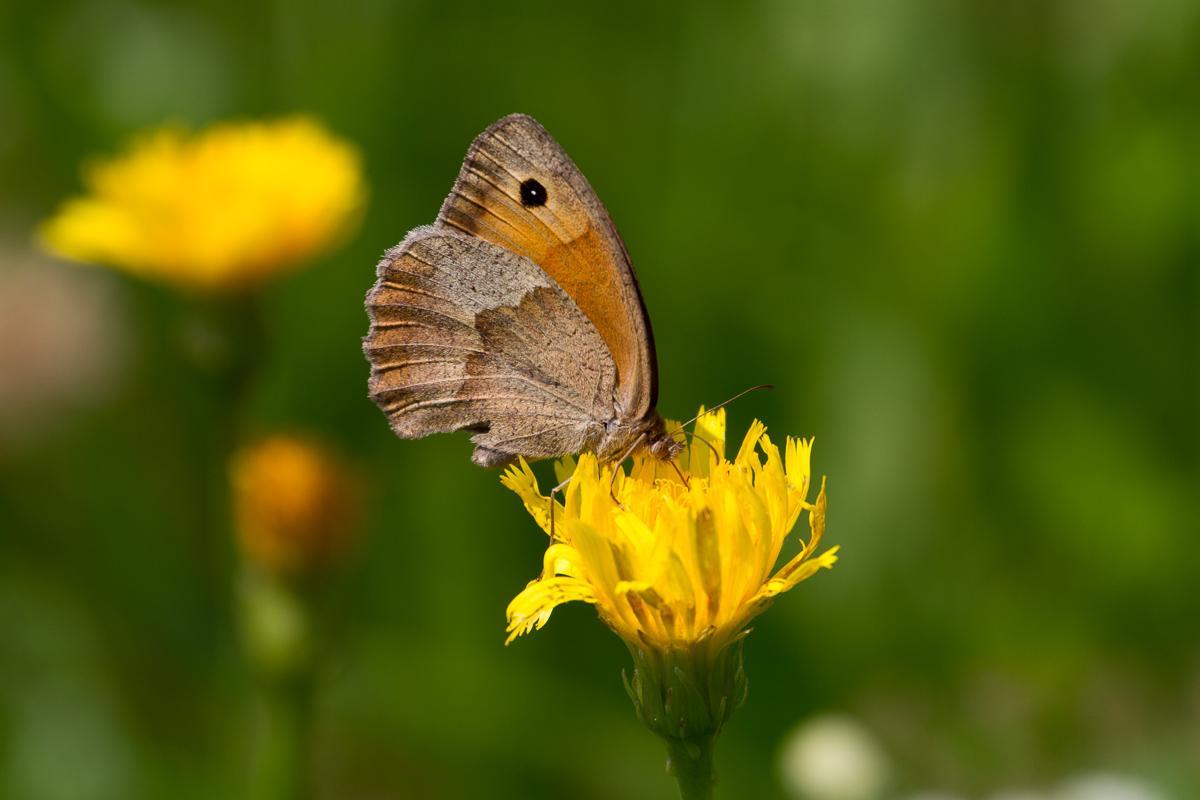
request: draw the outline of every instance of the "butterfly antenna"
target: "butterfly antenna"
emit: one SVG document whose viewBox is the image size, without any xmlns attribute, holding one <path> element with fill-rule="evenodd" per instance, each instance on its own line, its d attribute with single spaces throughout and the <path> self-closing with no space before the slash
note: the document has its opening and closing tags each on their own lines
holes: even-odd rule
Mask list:
<svg viewBox="0 0 1200 800">
<path fill-rule="evenodd" d="M 773 384 L 760 384 L 743 390 L 722 402 L 703 412 L 704 415 L 715 411 L 752 392 L 760 390 L 773 389 Z M 681 424 L 685 426 L 697 421 L 702 414 L 700 414 Z"/>
</svg>

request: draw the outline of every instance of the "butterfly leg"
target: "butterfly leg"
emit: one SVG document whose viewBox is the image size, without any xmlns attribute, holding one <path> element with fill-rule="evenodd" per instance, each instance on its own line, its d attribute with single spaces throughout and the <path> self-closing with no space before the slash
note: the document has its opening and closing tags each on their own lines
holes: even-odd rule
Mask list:
<svg viewBox="0 0 1200 800">
<path fill-rule="evenodd" d="M 673 459 L 670 463 L 672 467 L 676 472 L 685 488 L 690 488 L 689 480 L 680 469 Z"/>
<path fill-rule="evenodd" d="M 554 521 L 555 513 L 555 495 L 562 491 L 572 481 L 570 476 L 556 486 L 552 488 L 549 494 L 549 504 L 550 536 L 553 541 L 555 538 L 555 525 Z"/>
<path fill-rule="evenodd" d="M 620 502 L 616 496 L 614 490 L 617 473 L 624 461 L 632 455 L 645 441 L 647 437 L 645 433 L 638 436 L 630 447 L 625 452 L 621 457 L 612 462 L 613 471 L 610 482 L 610 496 L 619 509 L 625 510 L 625 507 Z"/>
</svg>

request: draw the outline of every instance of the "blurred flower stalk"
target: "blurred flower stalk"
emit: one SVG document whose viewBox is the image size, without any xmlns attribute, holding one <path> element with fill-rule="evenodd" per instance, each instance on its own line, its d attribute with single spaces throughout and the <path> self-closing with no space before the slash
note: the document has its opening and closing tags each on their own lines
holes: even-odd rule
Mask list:
<svg viewBox="0 0 1200 800">
<path fill-rule="evenodd" d="M 309 797 L 311 710 L 314 683 L 326 637 L 322 623 L 323 597 L 332 577 L 353 547 L 359 527 L 361 499 L 360 484 L 351 470 L 325 447 L 303 437 L 276 435 L 236 453 L 230 467 L 236 538 L 241 558 L 237 611 L 243 649 L 262 689 L 264 714 L 254 761 L 253 797 L 267 800 Z"/>
<path fill-rule="evenodd" d="M 725 414 L 701 412 L 692 441 L 679 458 L 680 473 L 650 456 L 636 456 L 629 476 L 619 469 L 613 483 L 613 465 L 600 465 L 591 453 L 556 464 L 559 480 L 570 478 L 562 504 L 555 504 L 553 528 L 550 521 L 550 498 L 541 494 L 535 476 L 524 461 L 506 471 L 502 482 L 520 496 L 529 512 L 551 538 L 541 573 L 508 605 L 508 641 L 544 626 L 558 604 L 576 600 L 594 604 L 602 621 L 623 639 L 633 658 L 633 672 L 625 677 L 626 689 L 642 722 L 667 743 L 669 772 L 676 778 L 683 800 L 714 796 L 713 746 L 723 726 L 747 695 L 747 680 L 743 665 L 743 643 L 750 621 L 765 610 L 777 596 L 836 561 L 836 547 L 817 554 L 824 529 L 826 502 L 823 483 L 814 501 L 809 501 L 811 440 L 788 438 L 782 451 L 769 439 L 761 422 L 753 422 L 733 460 L 725 459 Z M 807 512 L 810 535 L 781 567 L 775 568 L 792 529 Z"/>
<path fill-rule="evenodd" d="M 274 437 L 233 455 L 242 441 L 244 404 L 265 356 L 261 304 L 266 288 L 346 239 L 361 217 L 366 195 L 358 150 L 309 118 L 217 124 L 196 134 L 170 126 L 138 135 L 123 154 L 84 166 L 85 194 L 67 201 L 38 231 L 44 248 L 63 259 L 105 267 L 175 290 L 184 303 L 177 344 L 204 389 L 203 429 L 185 432 L 197 446 L 197 558 L 213 605 L 224 607 L 230 594 L 229 531 L 232 522 L 241 559 L 236 588 L 236 610 L 247 660 L 264 688 L 266 712 L 263 745 L 256 759 L 255 797 L 303 798 L 312 678 L 322 638 L 316 612 L 321 587 L 350 544 L 359 506 L 355 482 L 341 463 L 320 446 L 298 438 Z"/>
</svg>

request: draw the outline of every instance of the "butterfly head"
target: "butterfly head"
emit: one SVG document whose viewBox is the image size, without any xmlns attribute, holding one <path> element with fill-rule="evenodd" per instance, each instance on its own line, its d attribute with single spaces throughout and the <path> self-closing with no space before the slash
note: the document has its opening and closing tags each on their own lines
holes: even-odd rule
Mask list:
<svg viewBox="0 0 1200 800">
<path fill-rule="evenodd" d="M 651 441 L 648 449 L 652 456 L 659 460 L 666 461 L 672 461 L 681 453 L 684 448 L 684 443 L 664 433 L 662 436 Z"/>
<path fill-rule="evenodd" d="M 662 418 L 655 415 L 655 421 L 646 432 L 647 442 L 646 448 L 653 457 L 664 462 L 673 461 L 683 450 L 685 446 L 684 442 L 671 435 L 666 429 Z"/>
</svg>

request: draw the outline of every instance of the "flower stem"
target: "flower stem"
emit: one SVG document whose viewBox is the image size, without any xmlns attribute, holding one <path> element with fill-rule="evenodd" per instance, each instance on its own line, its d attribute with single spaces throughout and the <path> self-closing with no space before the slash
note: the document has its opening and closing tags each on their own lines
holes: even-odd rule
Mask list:
<svg viewBox="0 0 1200 800">
<path fill-rule="evenodd" d="M 667 739 L 668 760 L 666 769 L 677 781 L 681 800 L 709 800 L 713 799 L 716 779 L 713 764 L 715 736 L 707 736 L 689 740 L 675 739 Z"/>
<path fill-rule="evenodd" d="M 182 354 L 192 368 L 202 400 L 205 427 L 201 427 L 196 462 L 201 472 L 196 483 L 199 492 L 197 514 L 197 559 L 208 604 L 214 608 L 227 609 L 231 531 L 228 470 L 230 458 L 240 438 L 246 403 L 255 374 L 261 364 L 264 338 L 260 298 L 253 293 L 243 296 L 195 299 L 190 302 L 179 322 L 178 341 Z"/>
<path fill-rule="evenodd" d="M 313 722 L 313 695 L 316 679 L 317 630 L 315 596 L 305 588 L 245 566 L 239 584 L 239 613 L 243 650 L 255 677 L 259 692 L 256 714 L 256 731 L 251 766 L 251 800 L 305 800 L 312 796 L 310 751 Z"/>
<path fill-rule="evenodd" d="M 268 687 L 263 696 L 263 715 L 254 768 L 251 796 L 254 800 L 305 800 L 311 796 L 311 786 L 308 779 L 310 766 L 309 752 L 311 728 L 311 693 L 308 681 L 298 681 L 287 684 Z"/>
</svg>

